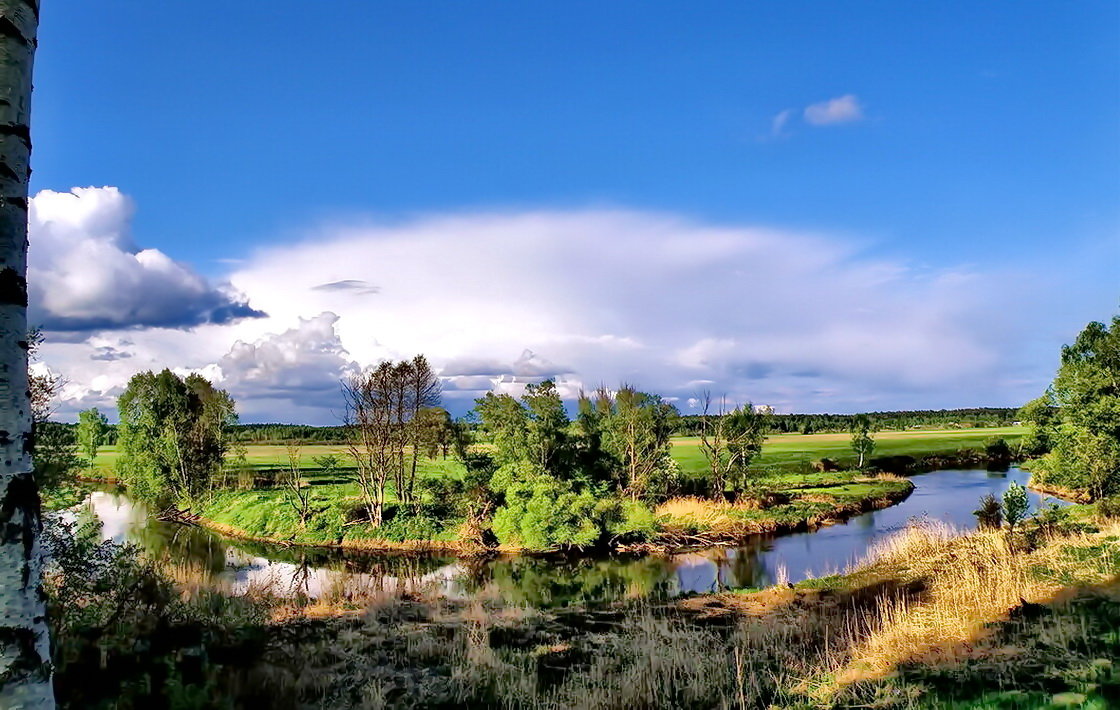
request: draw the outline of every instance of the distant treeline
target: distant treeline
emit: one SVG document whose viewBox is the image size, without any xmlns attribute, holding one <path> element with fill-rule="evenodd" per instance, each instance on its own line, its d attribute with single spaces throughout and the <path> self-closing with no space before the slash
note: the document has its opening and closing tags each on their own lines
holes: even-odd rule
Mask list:
<svg viewBox="0 0 1120 710">
<path fill-rule="evenodd" d="M 1019 420 L 1019 410 L 1015 408 L 975 408 L 970 409 L 876 412 L 868 413 L 875 430 L 901 430 L 914 427 L 955 427 L 968 428 L 1005 426 Z M 240 424 L 232 426 L 229 430 L 234 440 L 245 443 L 263 444 L 276 443 L 345 443 L 347 430 L 341 426 L 318 426 L 276 423 L 260 424 Z M 848 432 L 854 415 L 840 414 L 774 414 L 767 418 L 770 431 L 785 433 L 809 433 Z M 701 418 L 698 414 L 680 417 L 677 432 L 683 435 L 694 435 L 699 433 Z"/>
<path fill-rule="evenodd" d="M 238 424 L 230 426 L 228 430 L 233 440 L 244 443 L 264 444 L 277 443 L 345 443 L 347 439 L 347 429 L 342 426 L 320 426 L 274 423 L 262 424 Z"/>
<path fill-rule="evenodd" d="M 972 428 L 1006 426 L 1018 421 L 1020 416 L 1018 408 L 971 408 L 967 409 L 873 412 L 867 413 L 875 430 L 904 430 L 909 428 L 944 427 Z M 782 433 L 813 433 L 848 432 L 855 414 L 773 414 L 768 418 L 769 431 Z M 700 415 L 682 416 L 678 428 L 678 434 L 695 435 L 699 433 L 702 419 Z"/>
</svg>

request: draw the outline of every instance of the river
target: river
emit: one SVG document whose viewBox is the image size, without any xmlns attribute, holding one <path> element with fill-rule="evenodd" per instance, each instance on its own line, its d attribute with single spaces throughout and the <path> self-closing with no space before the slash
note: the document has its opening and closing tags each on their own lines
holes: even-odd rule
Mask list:
<svg viewBox="0 0 1120 710">
<path fill-rule="evenodd" d="M 962 528 L 975 527 L 973 512 L 983 494 L 1001 495 L 1012 481 L 1025 485 L 1030 474 L 1014 467 L 1002 473 L 979 470 L 946 470 L 914 475 L 915 491 L 901 503 L 811 531 L 775 536 L 758 536 L 739 546 L 713 548 L 667 556 L 618 555 L 574 558 L 559 556 L 506 556 L 489 559 L 465 560 L 438 556 L 392 555 L 269 545 L 230 540 L 204 529 L 153 520 L 144 506 L 118 491 L 101 490 L 90 493 L 82 512 L 100 519 L 103 538 L 140 545 L 147 553 L 165 561 L 173 577 L 183 583 L 208 585 L 233 593 L 263 588 L 280 595 L 333 596 L 414 590 L 454 598 L 499 597 L 510 603 L 547 607 L 645 597 L 655 600 L 734 587 L 761 587 L 839 572 L 864 558 L 873 544 L 904 528 L 913 519 L 927 518 Z M 1028 492 L 1032 509 L 1055 499 Z"/>
</svg>

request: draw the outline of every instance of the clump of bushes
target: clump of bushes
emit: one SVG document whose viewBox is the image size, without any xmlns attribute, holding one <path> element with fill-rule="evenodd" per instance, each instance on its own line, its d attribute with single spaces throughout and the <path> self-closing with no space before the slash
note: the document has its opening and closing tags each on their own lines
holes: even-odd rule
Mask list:
<svg viewBox="0 0 1120 710">
<path fill-rule="evenodd" d="M 978 509 L 973 512 L 977 520 L 978 527 L 983 530 L 999 530 L 1002 526 L 1003 518 L 1003 514 L 1001 502 L 992 494 L 989 493 L 982 497 Z"/>
</svg>

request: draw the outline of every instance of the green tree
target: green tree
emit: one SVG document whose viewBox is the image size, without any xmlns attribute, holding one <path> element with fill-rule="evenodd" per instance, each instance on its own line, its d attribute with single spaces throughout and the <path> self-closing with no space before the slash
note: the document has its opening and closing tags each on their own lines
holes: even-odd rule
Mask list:
<svg viewBox="0 0 1120 710">
<path fill-rule="evenodd" d="M 1024 520 L 1029 507 L 1027 493 L 1024 487 L 1013 481 L 1002 496 L 1003 519 L 1007 522 L 1009 529 L 1013 531 L 1016 525 Z"/>
<path fill-rule="evenodd" d="M 680 415 L 675 407 L 658 396 L 638 391 L 630 386 L 623 386 L 612 396 L 607 392 L 600 390 L 598 408 L 601 413 L 601 426 L 603 434 L 603 448 L 617 463 L 615 478 L 617 487 L 634 498 L 654 496 L 664 493 L 673 471 L 670 439 Z"/>
<path fill-rule="evenodd" d="M 761 449 L 766 429 L 765 415 L 756 411 L 750 403 L 727 410 L 722 399 L 717 411 L 711 412 L 712 403 L 710 394 L 705 392 L 701 397 L 703 404 L 702 425 L 700 429 L 700 448 L 708 463 L 711 482 L 711 495 L 718 500 L 723 498 L 728 487 L 737 492 L 749 487 L 751 480 L 749 465 Z"/>
<path fill-rule="evenodd" d="M 77 437 L 78 447 L 87 460 L 87 465 L 91 470 L 98 451 L 105 443 L 108 431 L 108 418 L 96 408 L 80 411 L 77 429 Z"/>
<path fill-rule="evenodd" d="M 118 444 L 121 455 L 117 465 L 123 481 L 139 496 L 158 502 L 193 499 L 209 489 L 220 471 L 229 446 L 226 429 L 237 421 L 234 400 L 223 390 L 214 388 L 208 380 L 196 374 L 182 378 L 166 369 L 159 373 L 145 372 L 133 376 L 117 403 L 120 417 Z"/>
<path fill-rule="evenodd" d="M 1043 397 L 1026 406 L 1023 411 L 1031 416 L 1032 436 L 1049 450 L 1036 469 L 1039 478 L 1048 483 L 1086 492 L 1095 500 L 1120 491 L 1120 316 L 1115 316 L 1109 326 L 1099 322 L 1088 323 L 1073 344 L 1062 347 L 1060 367 L 1051 386 Z"/>
<path fill-rule="evenodd" d="M 861 414 L 853 418 L 850 431 L 851 437 L 851 448 L 858 458 L 857 468 L 862 470 L 874 449 L 875 445 L 871 420 L 867 415 Z"/>
</svg>

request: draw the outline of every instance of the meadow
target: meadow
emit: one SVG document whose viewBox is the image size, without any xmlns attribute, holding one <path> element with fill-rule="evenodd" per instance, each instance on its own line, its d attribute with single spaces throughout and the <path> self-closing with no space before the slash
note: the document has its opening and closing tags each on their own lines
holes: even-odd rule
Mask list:
<svg viewBox="0 0 1120 710">
<path fill-rule="evenodd" d="M 353 477 L 352 459 L 345 445 L 311 444 L 294 447 L 276 444 L 245 446 L 244 460 L 259 483 L 254 490 L 217 490 L 195 509 L 210 527 L 226 535 L 274 542 L 370 549 L 437 549 L 452 552 L 469 552 L 474 548 L 463 540 L 463 516 L 435 506 L 423 516 L 394 516 L 375 529 L 352 512 L 363 503 L 361 492 Z M 848 434 L 826 433 L 822 434 L 779 434 L 768 437 L 753 467 L 759 474 L 756 491 L 741 500 L 726 503 L 693 496 L 675 497 L 654 507 L 646 541 L 665 549 L 734 541 L 756 533 L 786 531 L 892 504 L 907 495 L 913 486 L 905 479 L 865 477 L 855 470 Z M 983 451 L 986 440 L 1000 436 L 1014 446 L 1024 432 L 1020 427 L 992 428 L 894 431 L 877 433 L 875 456 L 946 456 L 965 450 Z M 294 455 L 308 482 L 315 515 L 306 525 L 300 522 L 284 488 L 272 485 L 277 472 L 290 466 L 289 455 Z M 418 475 L 422 500 L 440 501 L 439 487 L 466 474 L 461 464 L 452 457 L 419 460 Z M 703 477 L 708 467 L 697 437 L 676 437 L 671 453 L 680 467 L 682 482 Z M 111 478 L 118 453 L 108 446 L 100 454 L 92 473 L 96 477 Z M 812 463 L 826 457 L 836 462 L 841 471 L 814 471 Z M 334 457 L 333 467 L 323 470 L 324 457 Z"/>
<path fill-rule="evenodd" d="M 1021 426 L 984 428 L 892 431 L 876 432 L 874 456 L 909 456 L 918 457 L 952 454 L 964 449 L 983 450 L 987 439 L 1002 437 L 1014 448 L 1027 430 Z M 817 434 L 776 434 L 768 437 L 754 465 L 761 470 L 802 470 L 810 463 L 826 457 L 838 462 L 842 468 L 854 466 L 855 458 L 851 451 L 849 434 L 841 433 Z M 314 459 L 330 455 L 336 456 L 341 470 L 350 469 L 352 460 L 346 446 L 335 444 L 309 444 L 298 447 L 300 467 L 313 479 L 321 469 Z M 704 471 L 707 465 L 699 445 L 699 437 L 674 437 L 672 455 L 686 476 Z M 288 448 L 279 444 L 252 444 L 245 447 L 246 462 L 260 471 L 288 466 Z M 462 474 L 462 467 L 451 458 L 438 458 L 433 460 L 420 460 L 421 473 L 425 476 Z M 101 449 L 95 461 L 94 472 L 99 475 L 111 474 L 119 454 L 114 446 L 106 446 Z"/>
</svg>

